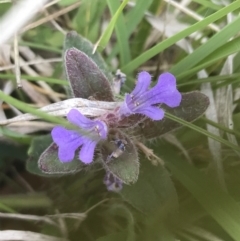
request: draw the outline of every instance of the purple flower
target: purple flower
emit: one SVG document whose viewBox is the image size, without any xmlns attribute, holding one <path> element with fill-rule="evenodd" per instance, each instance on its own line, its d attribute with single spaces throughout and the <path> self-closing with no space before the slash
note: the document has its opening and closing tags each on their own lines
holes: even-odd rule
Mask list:
<svg viewBox="0 0 240 241">
<path fill-rule="evenodd" d="M 124 103 L 119 110 L 120 115 L 124 116 L 128 116 L 134 114 L 142 114 L 147 116 L 153 120 L 161 120 L 164 116 L 164 111 L 156 106 L 156 104 L 165 104 L 170 107 L 175 107 L 179 106 L 182 98 L 181 93 L 177 90 L 176 85 L 176 80 L 174 76 L 170 73 L 164 73 L 159 76 L 158 82 L 153 88 L 149 89 L 151 81 L 151 77 L 149 73 L 145 72 L 141 72 L 138 76 L 138 80 L 134 90 L 130 94 L 126 94 Z"/>
<path fill-rule="evenodd" d="M 105 176 L 103 182 L 106 186 L 108 191 L 118 192 L 122 190 L 123 185 L 122 181 L 111 173 L 112 172 L 107 171 Z"/>
<path fill-rule="evenodd" d="M 58 152 L 58 156 L 60 161 L 65 162 L 69 162 L 73 160 L 75 155 L 75 151 L 80 147 L 81 147 L 79 154 L 79 158 L 83 163 L 88 164 L 93 161 L 94 151 L 97 144 L 101 139 L 106 139 L 107 135 L 107 130 L 108 130 L 107 126 L 104 121 L 97 120 L 93 120 L 89 119 L 84 116 L 76 109 L 71 109 L 67 115 L 67 118 L 69 122 L 88 132 L 91 136 L 87 135 L 85 136 L 76 130 L 68 130 L 60 126 L 54 127 L 51 133 L 53 140 L 59 147 Z"/>
</svg>

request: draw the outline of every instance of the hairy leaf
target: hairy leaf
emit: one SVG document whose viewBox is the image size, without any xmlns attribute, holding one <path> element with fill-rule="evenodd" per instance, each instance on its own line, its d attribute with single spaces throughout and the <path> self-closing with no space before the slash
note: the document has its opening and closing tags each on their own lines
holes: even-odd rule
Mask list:
<svg viewBox="0 0 240 241">
<path fill-rule="evenodd" d="M 41 155 L 39 158 L 38 162 L 38 166 L 41 171 L 45 173 L 52 174 L 68 174 L 78 172 L 85 168 L 87 166 L 81 162 L 78 158 L 79 157 L 75 156 L 74 160 L 70 162 L 66 162 L 64 163 L 59 160 L 58 155 L 58 148 L 56 144 L 52 143 Z"/>
<path fill-rule="evenodd" d="M 79 97 L 88 99 L 89 97 L 93 97 L 94 99 L 106 101 L 113 101 L 113 96 L 111 88 L 108 81 L 106 77 L 96 64 L 86 54 L 79 50 L 75 48 L 71 48 L 66 51 L 65 56 L 65 65 L 67 77 L 70 83 L 71 88 L 73 93 L 75 97 Z"/>
<path fill-rule="evenodd" d="M 75 48 L 85 53 L 88 57 L 92 59 L 99 68 L 107 78 L 109 80 L 107 81 L 112 81 L 113 77 L 107 65 L 101 55 L 97 52 L 96 52 L 93 54 L 92 55 L 93 49 L 93 45 L 90 41 L 79 35 L 74 31 L 70 31 L 72 32 L 67 33 L 64 44 L 63 54 L 64 53 L 69 49 L 74 47 Z"/>
<path fill-rule="evenodd" d="M 165 111 L 185 120 L 191 122 L 195 120 L 201 116 L 206 110 L 209 104 L 209 100 L 207 96 L 199 92 L 196 91 L 182 94 L 182 100 L 180 106 L 175 108 L 170 108 L 165 105 L 161 106 Z M 175 121 L 169 119 L 165 117 L 162 121 L 153 121 L 149 119 L 146 119 L 133 129 L 131 134 L 137 136 L 144 137 L 148 139 L 155 138 L 174 130 L 182 126 L 181 124 Z"/>
<path fill-rule="evenodd" d="M 67 163 L 62 163 L 58 158 L 58 152 L 57 154 L 58 149 L 57 147 L 52 141 L 51 135 L 44 135 L 46 136 L 41 136 L 34 138 L 31 144 L 30 148 L 28 152 L 29 156 L 29 158 L 27 162 L 27 168 L 29 172 L 36 174 L 45 176 L 49 176 L 49 174 L 55 175 L 64 174 L 68 174 L 80 171 L 86 167 L 83 163 L 76 158 L 71 162 Z"/>
<path fill-rule="evenodd" d="M 141 171 L 137 182 L 130 186 L 124 186 L 123 190 L 122 190 L 121 194 L 125 200 L 126 200 L 139 210 L 145 213 L 153 213 L 158 211 L 163 208 L 167 211 L 167 210 L 172 211 L 176 211 L 178 204 L 177 194 L 175 188 L 167 171 L 162 165 L 154 166 L 147 160 L 143 160 L 141 164 Z"/>
<path fill-rule="evenodd" d="M 116 176 L 123 182 L 127 184 L 135 183 L 137 181 L 139 173 L 139 168 L 138 155 L 135 146 L 128 136 L 118 130 L 111 130 L 108 136 L 108 140 L 102 144 L 101 149 L 103 164 L 104 168 L 112 173 Z M 122 148 L 115 142 L 118 141 L 124 145 L 124 148 Z M 113 155 L 110 159 L 111 153 Z"/>
</svg>

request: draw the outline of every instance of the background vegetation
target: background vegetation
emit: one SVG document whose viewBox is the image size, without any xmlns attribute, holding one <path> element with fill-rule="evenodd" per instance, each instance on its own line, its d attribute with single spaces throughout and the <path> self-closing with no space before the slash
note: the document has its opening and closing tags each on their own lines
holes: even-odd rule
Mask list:
<svg viewBox="0 0 240 241">
<path fill-rule="evenodd" d="M 119 0 L 62 0 L 52 2 L 38 12 L 38 16 L 19 31 L 18 37 L 1 46 L 0 51 L 0 120 L 9 119 L 22 113 L 38 114 L 35 109 L 67 98 L 65 77 L 63 73 L 62 52 L 64 39 L 67 32 L 74 30 L 92 42 L 99 43 L 99 50 L 113 73 L 119 68 L 128 76 L 122 92 L 128 91 L 134 86 L 135 76 L 141 69 L 150 72 L 155 81 L 160 73 L 168 71 L 176 75 L 179 91 L 184 92 L 199 90 L 209 97 L 210 105 L 205 115 L 192 124 L 186 122 L 181 129 L 146 144 L 158 156 L 164 161 L 165 165 L 156 167 L 140 152 L 141 167 L 139 181 L 130 188 L 124 187 L 122 193 L 118 194 L 107 192 L 102 182 L 103 171 L 88 171 L 61 177 L 42 177 L 30 173 L 25 167 L 31 142 L 34 137 L 49 133 L 57 120 L 44 117 L 38 121 L 0 127 L 0 216 L 0 240 L 15 240 L 12 235 L 16 234 L 20 240 L 91 240 L 103 241 L 114 240 L 164 240 L 201 241 L 240 240 L 240 187 L 240 149 L 238 145 L 240 134 L 239 117 L 239 97 L 240 57 L 239 53 L 240 39 L 239 33 L 240 19 L 239 15 L 240 1 L 197 0 L 176 2 L 172 1 L 149 0 L 123 1 L 124 9 Z M 12 2 L 0 1 L 0 16 L 4 15 L 12 6 Z M 16 79 L 24 87 L 17 89 Z M 14 41 L 18 46 L 17 53 L 13 46 Z"/>
</svg>

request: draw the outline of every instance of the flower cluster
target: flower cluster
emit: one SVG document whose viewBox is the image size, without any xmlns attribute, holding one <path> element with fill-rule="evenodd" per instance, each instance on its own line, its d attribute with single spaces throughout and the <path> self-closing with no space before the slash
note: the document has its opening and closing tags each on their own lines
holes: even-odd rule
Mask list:
<svg viewBox="0 0 240 241">
<path fill-rule="evenodd" d="M 122 181 L 115 176 L 111 173 L 108 171 L 107 171 L 105 176 L 103 182 L 106 186 L 108 191 L 117 192 L 118 192 L 122 189 L 123 185 Z"/>
<path fill-rule="evenodd" d="M 165 73 L 160 75 L 157 84 L 152 88 L 150 88 L 151 80 L 150 74 L 146 72 L 142 72 L 138 74 L 138 79 L 134 89 L 131 93 L 125 95 L 125 99 L 119 109 L 115 112 L 118 120 L 120 120 L 128 116 L 135 114 L 142 114 L 156 121 L 164 118 L 164 111 L 157 105 L 164 104 L 170 107 L 175 107 L 179 106 L 182 97 L 176 86 L 176 79 L 171 73 Z M 84 135 L 77 130 L 68 130 L 59 126 L 54 127 L 51 133 L 53 140 L 58 146 L 58 156 L 60 161 L 65 162 L 71 162 L 75 157 L 76 151 L 79 151 L 79 160 L 86 164 L 89 164 L 93 161 L 95 148 L 99 141 L 107 139 L 109 124 L 105 121 L 97 119 L 93 120 L 85 117 L 77 109 L 72 109 L 67 115 L 68 121 L 79 128 L 86 131 L 88 135 Z M 104 182 L 108 189 L 113 191 L 121 189 L 122 185 L 122 182 L 112 174 L 108 172 L 105 177 Z"/>
<path fill-rule="evenodd" d="M 128 116 L 134 114 L 141 114 L 145 115 L 153 120 L 159 120 L 163 119 L 164 115 L 164 111 L 156 106 L 156 104 L 165 104 L 172 108 L 179 106 L 181 100 L 181 96 L 180 92 L 176 88 L 176 80 L 174 76 L 170 73 L 165 73 L 159 76 L 158 82 L 151 90 L 149 88 L 151 81 L 151 77 L 149 73 L 145 72 L 141 72 L 138 76 L 138 80 L 135 88 L 130 94 L 126 94 L 124 102 L 119 111 L 122 116 Z"/>
</svg>

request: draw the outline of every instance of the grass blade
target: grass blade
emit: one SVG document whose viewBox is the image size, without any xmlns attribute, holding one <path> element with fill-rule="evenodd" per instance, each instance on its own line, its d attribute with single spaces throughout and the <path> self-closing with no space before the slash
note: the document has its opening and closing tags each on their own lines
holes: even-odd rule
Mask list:
<svg viewBox="0 0 240 241">
<path fill-rule="evenodd" d="M 219 48 L 225 43 L 233 36 L 239 32 L 240 20 L 240 16 L 237 18 L 231 23 L 227 25 L 219 32 L 214 35 L 208 42 L 204 44 L 199 46 L 194 52 L 186 57 L 175 65 L 174 67 L 170 69 L 170 72 L 177 75 L 181 73 L 183 69 L 187 70 L 195 66 L 205 58 Z"/>
<path fill-rule="evenodd" d="M 206 130 L 182 119 L 170 114 L 166 112 L 165 115 L 168 118 L 175 121 L 196 131 L 221 143 L 239 152 L 240 152 L 240 147 L 237 146 L 222 138 L 218 136 L 214 135 Z"/>
<path fill-rule="evenodd" d="M 112 18 L 109 24 L 106 29 L 102 34 L 100 38 L 95 45 L 93 51 L 93 55 L 99 46 L 101 49 L 101 50 L 105 48 L 111 36 L 113 31 L 116 24 L 116 22 L 124 8 L 128 2 L 130 0 L 124 0 L 120 6 L 117 11 Z"/>
<path fill-rule="evenodd" d="M 126 65 L 121 68 L 121 70 L 125 73 L 129 73 L 133 71 L 137 68 L 142 64 L 151 58 L 164 50 L 177 42 L 182 39 L 197 31 L 206 27 L 211 23 L 225 16 L 229 13 L 239 8 L 240 8 L 239 0 L 223 8 L 215 13 L 196 23 L 186 29 L 167 39 L 156 45 L 139 56 Z"/>
<path fill-rule="evenodd" d="M 152 4 L 153 0 L 147 0 L 149 1 L 143 0 L 140 0 L 136 1 L 135 5 L 131 11 L 126 15 L 126 24 L 128 35 L 129 37 L 135 29 L 136 29 L 137 25 L 141 22 L 143 18 L 145 13 L 150 6 Z"/>
<path fill-rule="evenodd" d="M 12 105 L 20 110 L 24 111 L 31 114 L 38 116 L 47 121 L 65 126 L 70 124 L 66 121 L 66 120 L 60 117 L 53 116 L 46 113 L 42 111 L 36 109 L 29 106 L 25 103 L 18 100 L 12 97 L 5 94 L 0 89 L 0 99 L 6 102 L 7 103 Z"/>
<path fill-rule="evenodd" d="M 120 52 L 120 60 L 121 66 L 125 65 L 126 64 L 130 61 L 131 57 L 130 54 L 130 50 L 128 40 L 128 33 L 126 27 L 125 21 L 123 15 L 124 14 L 120 14 L 118 20 L 115 25 L 115 27 L 117 38 L 117 44 L 119 48 Z M 114 13 L 118 11 L 119 5 L 119 4 L 117 1 L 107 0 L 108 5 L 112 15 L 114 15 Z"/>
<path fill-rule="evenodd" d="M 43 76 L 33 76 L 25 75 L 21 75 L 21 78 L 24 79 L 31 81 L 45 81 L 45 82 L 53 84 L 66 85 L 68 86 L 70 84 L 65 80 L 63 80 L 52 78 L 47 77 Z M 14 74 L 0 74 L 0 79 L 14 79 L 16 78 Z"/>
<path fill-rule="evenodd" d="M 226 57 L 230 55 L 239 51 L 240 37 L 237 38 L 227 43 L 208 56 L 199 63 L 200 64 L 196 66 L 191 69 L 188 70 L 183 72 L 184 73 L 179 72 L 178 76 L 177 74 L 178 80 L 182 80 L 182 79 L 190 76 L 193 75 L 200 70 L 205 68 Z"/>
</svg>

